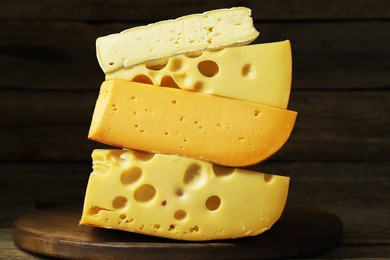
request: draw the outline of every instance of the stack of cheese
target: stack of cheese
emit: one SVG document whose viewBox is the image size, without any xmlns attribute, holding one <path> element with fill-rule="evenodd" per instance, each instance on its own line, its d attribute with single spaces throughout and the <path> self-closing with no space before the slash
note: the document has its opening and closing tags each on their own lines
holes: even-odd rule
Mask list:
<svg viewBox="0 0 390 260">
<path fill-rule="evenodd" d="M 288 194 L 289 178 L 236 168 L 256 164 L 268 158 L 283 146 L 292 131 L 297 113 L 287 110 L 291 84 L 291 51 L 289 41 L 248 45 L 260 34 L 254 29 L 250 9 L 240 8 L 222 9 L 138 27 L 97 39 L 97 58 L 107 77 L 101 87 L 93 116 L 89 134 L 90 139 L 123 149 L 100 149 L 92 152 L 93 168 L 87 188 L 81 224 L 116 229 L 181 240 L 208 240 L 234 238 L 257 235 L 269 229 L 281 216 Z"/>
</svg>

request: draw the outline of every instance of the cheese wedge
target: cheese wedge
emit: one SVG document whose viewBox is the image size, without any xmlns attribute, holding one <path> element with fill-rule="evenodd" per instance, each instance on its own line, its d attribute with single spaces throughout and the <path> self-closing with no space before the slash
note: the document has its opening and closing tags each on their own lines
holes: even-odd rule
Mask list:
<svg viewBox="0 0 390 260">
<path fill-rule="evenodd" d="M 140 152 L 119 150 L 95 150 L 92 155 L 93 161 L 93 171 L 90 176 L 87 188 L 82 216 L 80 224 L 128 231 L 167 238 L 183 240 L 210 240 L 234 238 L 257 235 L 271 228 L 281 215 L 287 198 L 289 183 L 289 177 L 266 174 L 240 169 L 223 167 L 197 160 L 172 155 L 150 154 Z"/>
<path fill-rule="evenodd" d="M 106 74 L 106 79 L 123 79 L 163 86 L 174 87 L 249 101 L 283 108 L 287 108 L 290 94 L 292 73 L 292 62 L 290 41 L 286 40 L 280 42 L 259 44 L 244 46 L 225 48 L 218 51 L 207 51 L 189 54 L 183 54 L 172 57 L 163 61 L 150 63 L 143 63 L 128 69 L 121 69 L 111 73 Z"/>
<path fill-rule="evenodd" d="M 88 138 L 100 142 L 123 148 L 133 149 L 155 153 L 174 154 L 208 161 L 227 166 L 247 166 L 263 161 L 280 149 L 287 140 L 293 128 L 297 116 L 296 112 L 255 103 L 171 88 L 164 88 L 156 86 L 122 80 L 108 80 L 102 84 L 90 127 Z"/>
<path fill-rule="evenodd" d="M 97 57 L 101 67 L 104 72 L 110 72 L 119 69 L 123 67 L 127 68 L 146 61 L 164 58 L 177 54 L 209 49 L 222 48 L 228 46 L 248 44 L 257 38 L 259 34 L 254 27 L 250 9 L 242 7 L 214 10 L 201 14 L 195 14 L 186 16 L 173 20 L 168 20 L 155 23 L 144 26 L 134 27 L 117 34 L 113 34 L 98 38 L 96 44 Z"/>
</svg>

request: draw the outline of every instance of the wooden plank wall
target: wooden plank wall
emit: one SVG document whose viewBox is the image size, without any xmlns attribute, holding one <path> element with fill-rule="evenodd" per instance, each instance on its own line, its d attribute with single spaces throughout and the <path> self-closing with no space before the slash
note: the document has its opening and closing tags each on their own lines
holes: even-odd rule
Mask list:
<svg viewBox="0 0 390 260">
<path fill-rule="evenodd" d="M 92 149 L 104 146 L 86 139 L 93 108 L 103 76 L 95 56 L 95 41 L 97 37 L 142 24 L 222 7 L 245 6 L 252 8 L 256 27 L 262 33 L 256 43 L 291 39 L 293 51 L 293 82 L 290 109 L 300 111 L 297 124 L 287 145 L 269 161 L 253 168 L 257 170 L 292 176 L 289 203 L 314 206 L 331 211 L 343 219 L 345 227 L 344 248 L 327 252 L 328 256 L 364 255 L 365 246 L 355 247 L 367 243 L 373 245 L 378 257 L 390 242 L 389 224 L 385 217 L 389 217 L 390 186 L 389 182 L 390 134 L 389 122 L 390 98 L 390 0 L 310 0 L 240 1 L 174 0 L 160 1 L 46 0 L 26 1 L 1 0 L 0 5 L 0 111 L 1 115 L 0 184 L 0 227 L 9 227 L 15 217 L 34 208 L 70 202 L 82 202 L 91 165 L 90 156 Z"/>
</svg>

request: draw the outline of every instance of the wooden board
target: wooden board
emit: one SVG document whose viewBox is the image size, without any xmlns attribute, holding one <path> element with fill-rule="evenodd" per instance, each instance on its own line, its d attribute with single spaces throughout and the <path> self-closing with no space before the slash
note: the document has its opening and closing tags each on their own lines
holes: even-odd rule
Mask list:
<svg viewBox="0 0 390 260">
<path fill-rule="evenodd" d="M 282 218 L 276 223 L 272 229 L 258 236 L 243 239 L 199 242 L 188 242 L 165 239 L 113 230 L 88 227 L 77 225 L 81 215 L 81 207 L 71 206 L 60 206 L 36 211 L 20 217 L 14 222 L 12 233 L 15 244 L 20 248 L 34 253 L 61 258 L 84 259 L 165 259 L 203 259 L 207 258 L 222 259 L 274 258 L 300 256 L 320 251 L 336 245 L 341 241 L 342 233 L 342 222 L 338 217 L 332 214 L 318 209 L 295 206 L 287 206 Z"/>
</svg>

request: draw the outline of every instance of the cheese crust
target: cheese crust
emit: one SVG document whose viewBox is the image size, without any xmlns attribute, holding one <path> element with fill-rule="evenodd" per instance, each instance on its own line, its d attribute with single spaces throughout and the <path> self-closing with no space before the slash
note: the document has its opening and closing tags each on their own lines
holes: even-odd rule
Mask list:
<svg viewBox="0 0 390 260">
<path fill-rule="evenodd" d="M 173 20 L 162 21 L 144 26 L 134 27 L 118 33 L 101 37 L 96 40 L 96 52 L 98 61 L 103 71 L 106 73 L 122 68 L 127 68 L 146 61 L 165 58 L 176 54 L 227 47 L 227 46 L 242 45 L 248 44 L 257 38 L 260 33 L 254 28 L 250 9 L 242 7 L 213 10 L 200 14 L 196 14 L 184 16 Z"/>
</svg>

